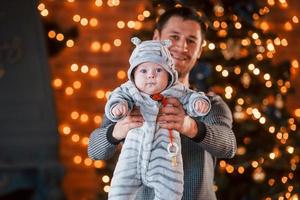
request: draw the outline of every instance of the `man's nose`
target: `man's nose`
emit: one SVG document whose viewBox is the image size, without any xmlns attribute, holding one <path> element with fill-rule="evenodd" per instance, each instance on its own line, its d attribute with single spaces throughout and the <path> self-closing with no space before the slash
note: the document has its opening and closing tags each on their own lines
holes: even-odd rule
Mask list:
<svg viewBox="0 0 300 200">
<path fill-rule="evenodd" d="M 177 49 L 181 50 L 182 51 L 187 51 L 187 42 L 184 38 L 180 38 L 182 39 L 177 40 L 175 45 Z"/>
</svg>

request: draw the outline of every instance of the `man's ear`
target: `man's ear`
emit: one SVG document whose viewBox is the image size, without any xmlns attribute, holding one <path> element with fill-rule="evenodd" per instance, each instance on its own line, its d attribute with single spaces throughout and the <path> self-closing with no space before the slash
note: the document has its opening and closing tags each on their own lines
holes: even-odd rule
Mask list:
<svg viewBox="0 0 300 200">
<path fill-rule="evenodd" d="M 160 32 L 156 29 L 155 28 L 153 36 L 153 40 L 160 40 Z"/>
</svg>

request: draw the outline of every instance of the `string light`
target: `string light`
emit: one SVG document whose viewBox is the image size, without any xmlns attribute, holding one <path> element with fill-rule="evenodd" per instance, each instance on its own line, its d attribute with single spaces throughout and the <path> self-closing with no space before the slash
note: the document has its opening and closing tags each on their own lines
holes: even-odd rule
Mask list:
<svg viewBox="0 0 300 200">
<path fill-rule="evenodd" d="M 71 87 L 66 87 L 65 92 L 66 95 L 70 96 L 74 93 L 74 89 Z"/>
<path fill-rule="evenodd" d="M 93 120 L 94 120 L 94 123 L 98 125 L 99 123 L 100 125 L 102 121 L 102 117 L 98 115 L 96 115 Z"/>
<path fill-rule="evenodd" d="M 287 4 L 286 0 L 279 0 L 280 4 L 280 7 L 286 9 L 288 6 L 288 2 Z"/>
<path fill-rule="evenodd" d="M 240 146 L 242 147 L 238 147 L 237 150 L 237 155 L 245 155 L 247 150 L 246 149 L 244 146 Z"/>
<path fill-rule="evenodd" d="M 293 62 L 291 63 L 293 68 L 297 68 L 295 69 L 299 68 L 299 64 L 298 60 L 295 59 L 291 61 Z"/>
<path fill-rule="evenodd" d="M 253 33 L 252 36 L 253 39 L 256 40 L 260 37 L 259 36 L 257 33 Z"/>
<path fill-rule="evenodd" d="M 57 78 L 53 80 L 53 87 L 58 88 L 60 88 L 61 87 L 63 83 L 61 79 L 59 78 Z"/>
<path fill-rule="evenodd" d="M 75 164 L 80 164 L 82 161 L 82 157 L 78 155 L 76 156 L 74 156 L 73 160 Z"/>
<path fill-rule="evenodd" d="M 220 27 L 220 22 L 216 20 L 213 22 L 213 25 L 216 30 L 217 29 Z"/>
<path fill-rule="evenodd" d="M 299 18 L 297 16 L 293 16 L 292 19 L 293 23 L 297 24 L 298 22 L 299 24 Z"/>
<path fill-rule="evenodd" d="M 70 70 L 74 72 L 78 71 L 79 67 L 75 62 L 74 64 L 72 64 L 70 68 L 72 69 Z"/>
<path fill-rule="evenodd" d="M 276 37 L 274 40 L 274 44 L 278 46 L 281 45 L 281 41 L 279 37 Z"/>
<path fill-rule="evenodd" d="M 266 80 L 270 80 L 271 76 L 270 78 L 270 74 L 266 73 L 264 76 L 265 81 Z"/>
<path fill-rule="evenodd" d="M 73 84 L 73 88 L 78 89 L 82 88 L 81 87 L 81 82 L 79 81 L 74 81 Z"/>
<path fill-rule="evenodd" d="M 73 47 L 74 45 L 74 41 L 71 39 L 70 39 L 66 41 L 66 46 L 69 47 Z"/>
<path fill-rule="evenodd" d="M 98 69 L 94 67 L 92 67 L 89 72 L 90 76 L 92 77 L 96 77 L 99 73 Z"/>
<path fill-rule="evenodd" d="M 101 49 L 101 45 L 99 41 L 94 41 L 92 42 L 90 47 L 93 52 L 96 52 L 100 50 Z"/>
<path fill-rule="evenodd" d="M 241 29 L 242 28 L 242 24 L 239 22 L 237 22 L 234 24 L 236 29 Z"/>
<path fill-rule="evenodd" d="M 89 138 L 87 137 L 83 137 L 82 140 L 82 144 L 85 146 L 87 146 L 89 142 Z"/>
<path fill-rule="evenodd" d="M 89 21 L 90 26 L 93 27 L 97 27 L 98 25 L 98 20 L 95 18 L 91 18 Z"/>
<path fill-rule="evenodd" d="M 103 5 L 103 1 L 101 0 L 95 0 L 94 4 L 98 7 L 101 7 Z"/>
<path fill-rule="evenodd" d="M 294 114 L 296 117 L 300 118 L 300 108 L 296 108 L 298 109 L 295 109 Z"/>
<path fill-rule="evenodd" d="M 87 18 L 81 18 L 80 23 L 82 26 L 87 26 L 89 21 L 88 20 Z"/>
<path fill-rule="evenodd" d="M 143 16 L 146 18 L 150 17 L 151 14 L 150 11 L 146 10 L 143 11 Z"/>
<path fill-rule="evenodd" d="M 87 114 L 84 113 L 80 115 L 80 118 L 81 122 L 85 123 L 86 122 L 90 119 L 89 118 Z"/>
<path fill-rule="evenodd" d="M 89 67 L 86 65 L 82 65 L 80 69 L 81 72 L 85 74 L 89 72 Z"/>
<path fill-rule="evenodd" d="M 80 15 L 76 14 L 73 16 L 73 21 L 76 22 L 80 22 L 81 18 Z"/>
<path fill-rule="evenodd" d="M 60 124 L 59 130 L 61 134 L 68 135 L 71 133 L 71 129 L 69 125 L 63 124 L 61 126 Z"/>
<path fill-rule="evenodd" d="M 287 31 L 289 31 L 293 30 L 293 27 L 291 23 L 290 22 L 286 22 L 284 25 L 284 29 Z"/>
<path fill-rule="evenodd" d="M 110 187 L 111 186 L 107 185 L 106 186 L 105 185 L 103 189 L 107 194 L 109 191 Z"/>
<path fill-rule="evenodd" d="M 125 28 L 125 22 L 123 21 L 119 21 L 117 22 L 117 26 L 120 30 L 121 29 Z"/>
<path fill-rule="evenodd" d="M 72 139 L 73 142 L 78 142 L 80 140 L 80 136 L 77 134 L 73 134 L 71 139 Z"/>
<path fill-rule="evenodd" d="M 102 177 L 102 181 L 105 183 L 109 183 L 110 179 L 111 178 L 107 175 L 105 175 Z"/>
<path fill-rule="evenodd" d="M 102 51 L 106 53 L 111 51 L 111 45 L 109 43 L 105 42 L 102 46 Z"/>
<path fill-rule="evenodd" d="M 269 128 L 269 132 L 273 134 L 275 131 L 275 127 L 274 126 L 270 126 Z"/>
<path fill-rule="evenodd" d="M 245 172 L 245 168 L 243 166 L 239 166 L 241 167 L 238 167 L 238 172 L 239 174 L 243 174 Z"/>
<path fill-rule="evenodd" d="M 73 111 L 70 115 L 73 120 L 75 120 L 79 118 L 79 113 L 77 111 Z"/>
<path fill-rule="evenodd" d="M 117 47 L 121 46 L 122 43 L 120 39 L 115 39 L 114 41 L 114 45 Z"/>
<path fill-rule="evenodd" d="M 223 70 L 222 73 L 223 78 L 224 77 L 228 77 L 229 75 L 229 74 L 228 70 Z"/>
<path fill-rule="evenodd" d="M 125 79 L 127 75 L 125 71 L 123 70 L 119 70 L 117 73 L 117 78 L 121 80 Z"/>
<path fill-rule="evenodd" d="M 54 30 L 50 30 L 48 33 L 48 37 L 51 38 L 55 38 L 56 36 L 56 32 Z"/>
<path fill-rule="evenodd" d="M 127 23 L 127 27 L 131 29 L 135 27 L 135 22 L 133 21 L 128 21 Z"/>
<path fill-rule="evenodd" d="M 85 158 L 84 160 L 84 164 L 87 166 L 91 166 L 93 163 L 93 161 L 89 158 Z"/>
<path fill-rule="evenodd" d="M 99 99 L 103 99 L 105 97 L 105 93 L 104 90 L 98 90 L 96 93 L 96 97 Z"/>
<path fill-rule="evenodd" d="M 288 42 L 287 39 L 283 38 L 281 41 L 282 46 L 288 46 Z"/>
</svg>

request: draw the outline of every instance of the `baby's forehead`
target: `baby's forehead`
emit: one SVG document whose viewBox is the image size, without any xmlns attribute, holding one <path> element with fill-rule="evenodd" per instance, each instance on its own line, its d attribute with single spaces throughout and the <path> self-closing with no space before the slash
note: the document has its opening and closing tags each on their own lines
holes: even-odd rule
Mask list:
<svg viewBox="0 0 300 200">
<path fill-rule="evenodd" d="M 146 67 L 152 68 L 159 67 L 163 68 L 165 70 L 162 65 L 154 62 L 144 62 L 142 63 L 137 66 L 137 68 Z"/>
</svg>

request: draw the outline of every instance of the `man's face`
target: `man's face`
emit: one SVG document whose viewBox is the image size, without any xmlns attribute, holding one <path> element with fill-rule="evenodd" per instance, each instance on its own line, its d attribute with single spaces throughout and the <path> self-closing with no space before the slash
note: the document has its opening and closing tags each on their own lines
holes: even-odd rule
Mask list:
<svg viewBox="0 0 300 200">
<path fill-rule="evenodd" d="M 146 62 L 141 64 L 135 69 L 134 74 L 134 81 L 137 88 L 141 91 L 145 93 L 150 95 L 159 93 L 165 89 L 167 87 L 168 83 L 168 77 L 169 75 L 167 71 L 160 65 L 155 63 L 150 62 Z"/>
<path fill-rule="evenodd" d="M 170 39 L 173 42 L 169 49 L 174 60 L 176 69 L 178 72 L 179 78 L 182 78 L 189 74 L 190 71 L 194 66 L 198 58 L 200 57 L 202 48 L 201 45 L 202 40 L 201 31 L 200 25 L 196 21 L 190 20 L 185 20 L 178 16 L 172 16 L 167 22 L 159 34 L 158 29 L 154 33 L 153 39 L 158 40 Z"/>
</svg>

